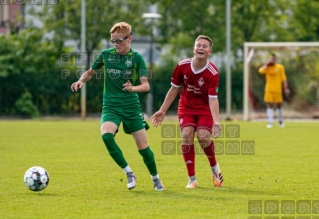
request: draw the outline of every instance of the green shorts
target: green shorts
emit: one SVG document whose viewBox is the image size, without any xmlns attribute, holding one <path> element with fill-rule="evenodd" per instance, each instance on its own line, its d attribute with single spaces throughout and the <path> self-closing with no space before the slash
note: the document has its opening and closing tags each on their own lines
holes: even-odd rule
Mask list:
<svg viewBox="0 0 319 219">
<path fill-rule="evenodd" d="M 103 106 L 102 111 L 101 120 L 101 124 L 105 122 L 111 122 L 115 123 L 118 127 L 119 128 L 122 121 L 123 123 L 123 129 L 126 134 L 130 134 L 133 132 L 135 132 L 143 129 L 147 130 L 149 129 L 149 125 L 147 123 L 144 119 L 144 114 L 140 111 L 130 111 L 119 109 L 111 109 Z"/>
</svg>

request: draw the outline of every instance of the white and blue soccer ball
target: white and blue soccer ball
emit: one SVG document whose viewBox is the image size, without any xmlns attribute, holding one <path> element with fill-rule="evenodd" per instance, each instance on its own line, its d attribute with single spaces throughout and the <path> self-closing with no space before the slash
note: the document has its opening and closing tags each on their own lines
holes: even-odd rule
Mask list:
<svg viewBox="0 0 319 219">
<path fill-rule="evenodd" d="M 49 182 L 49 175 L 47 171 L 42 167 L 38 166 L 35 166 L 30 168 L 25 172 L 24 179 L 24 183 L 26 187 L 32 191 L 39 191 L 43 190 L 48 186 Z"/>
</svg>

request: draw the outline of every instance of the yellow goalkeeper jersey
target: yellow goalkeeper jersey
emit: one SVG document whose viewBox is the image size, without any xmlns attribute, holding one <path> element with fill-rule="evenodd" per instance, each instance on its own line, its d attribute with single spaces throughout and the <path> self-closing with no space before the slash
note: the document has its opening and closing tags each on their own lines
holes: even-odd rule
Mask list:
<svg viewBox="0 0 319 219">
<path fill-rule="evenodd" d="M 266 76 L 266 81 L 265 92 L 274 92 L 281 93 L 282 91 L 282 89 L 283 81 L 287 81 L 286 76 L 284 66 L 276 63 L 275 65 L 268 66 L 266 69 L 262 67 L 257 71 L 261 74 L 265 74 Z"/>
</svg>

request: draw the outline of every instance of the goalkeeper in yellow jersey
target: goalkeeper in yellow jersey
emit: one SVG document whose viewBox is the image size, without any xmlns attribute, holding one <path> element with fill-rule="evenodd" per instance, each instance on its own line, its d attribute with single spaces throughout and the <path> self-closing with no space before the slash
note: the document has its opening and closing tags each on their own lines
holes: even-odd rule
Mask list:
<svg viewBox="0 0 319 219">
<path fill-rule="evenodd" d="M 283 97 L 282 90 L 284 90 L 285 95 L 288 96 L 290 92 L 288 85 L 284 66 L 280 64 L 276 63 L 277 59 L 276 55 L 272 53 L 270 60 L 266 64 L 259 68 L 258 72 L 266 76 L 266 83 L 265 87 L 264 100 L 267 104 L 267 113 L 268 121 L 267 128 L 272 128 L 273 126 L 274 108 L 273 110 L 274 105 L 277 105 L 277 114 L 279 125 L 280 127 L 284 127 L 282 116 L 282 107 Z"/>
</svg>

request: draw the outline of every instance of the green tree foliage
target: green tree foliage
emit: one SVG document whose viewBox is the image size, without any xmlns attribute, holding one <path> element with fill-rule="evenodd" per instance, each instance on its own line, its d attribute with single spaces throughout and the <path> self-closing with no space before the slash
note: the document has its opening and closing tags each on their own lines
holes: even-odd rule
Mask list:
<svg viewBox="0 0 319 219">
<path fill-rule="evenodd" d="M 319 5 L 319 1 L 314 1 L 298 0 L 294 1 L 288 0 L 278 0 L 274 1 L 262 0 L 232 0 L 232 24 L 233 44 L 235 49 L 244 42 L 260 42 L 277 41 L 281 42 L 290 41 L 314 41 L 318 39 Z"/>
<path fill-rule="evenodd" d="M 231 0 L 231 34 L 232 50 L 235 51 L 241 48 L 244 42 L 293 41 L 314 41 L 318 40 L 319 34 L 319 1 L 295 0 L 275 0 L 271 1 L 267 0 Z M 161 22 L 162 34 L 162 42 L 174 44 L 174 55 L 179 54 L 181 49 L 192 47 L 194 39 L 201 34 L 210 36 L 214 42 L 214 52 L 225 51 L 226 39 L 226 1 L 211 1 L 199 0 L 195 1 L 187 0 L 174 1 L 170 0 L 161 0 L 159 1 L 152 1 L 159 6 L 159 10 L 164 16 Z M 188 49 L 188 55 L 192 53 Z"/>
<path fill-rule="evenodd" d="M 29 116 L 36 115 L 31 113 L 37 111 L 41 114 L 65 114 L 79 112 L 80 94 L 70 92 L 70 84 L 79 78 L 79 66 L 75 65 L 75 57 L 70 57 L 70 62 L 61 64 L 62 55 L 75 51 L 63 47 L 66 40 L 74 40 L 77 44 L 76 52 L 80 50 L 81 28 L 81 1 L 66 0 L 60 2 L 56 5 L 47 5 L 39 12 L 31 11 L 37 19 L 43 22 L 43 29 L 28 28 L 17 33 L 0 37 L 0 115 L 24 114 L 16 108 L 21 107 L 21 103 L 32 103 L 35 108 L 29 107 Z M 158 11 L 164 17 L 160 20 L 159 27 L 161 34 L 155 37 L 159 48 L 168 48 L 164 54 L 162 66 L 154 66 L 153 72 L 154 110 L 160 106 L 170 85 L 170 76 L 178 61 L 182 58 L 193 56 L 193 47 L 195 38 L 201 34 L 210 36 L 214 42 L 213 53 L 224 53 L 226 45 L 226 1 L 222 0 L 214 1 L 199 0 L 195 1 L 187 0 L 174 1 L 170 0 L 138 0 L 134 1 L 124 0 L 112 0 L 100 1 L 86 0 L 86 52 L 87 57 L 82 70 L 87 69 L 92 61 L 91 54 L 102 49 L 101 42 L 110 38 L 109 30 L 116 22 L 125 21 L 130 23 L 133 28 L 133 35 L 148 35 L 150 31 L 142 19 L 142 13 L 148 12 L 148 4 L 157 3 Z M 231 11 L 231 35 L 232 49 L 235 59 L 235 64 L 232 70 L 232 109 L 242 109 L 242 56 L 236 57 L 244 42 L 251 41 L 319 41 L 319 0 L 232 0 Z M 99 74 L 93 78 L 87 85 L 87 112 L 99 113 L 101 108 L 103 83 L 103 75 Z M 309 94 L 313 95 L 318 77 L 318 71 L 314 71 L 307 75 L 310 85 L 301 87 L 298 92 L 302 94 L 300 98 L 304 99 Z M 224 66 L 220 69 L 220 82 L 219 97 L 221 108 L 225 107 L 225 70 Z M 45 39 L 43 33 L 53 33 L 53 38 Z M 140 94 L 143 108 L 145 108 L 145 94 Z M 315 58 L 310 62 L 318 69 L 318 63 Z M 63 70 L 70 70 L 70 75 L 63 75 Z M 307 69 L 307 60 L 301 68 Z M 175 101 L 171 109 L 176 109 Z M 305 87 L 311 87 L 307 91 Z"/>
<path fill-rule="evenodd" d="M 186 0 L 173 1 L 169 0 L 162 0 L 160 1 L 156 1 L 159 8 L 159 13 L 163 13 L 163 18 L 160 27 L 162 31 L 161 42 L 165 44 L 169 44 L 173 45 L 172 54 L 178 57 L 181 53 L 185 53 L 187 56 L 192 55 L 192 49 L 194 41 L 199 34 L 207 35 L 211 37 L 215 43 L 214 50 L 219 51 L 223 50 L 225 43 L 225 5 L 224 1 L 218 1 L 216 2 L 201 0 L 194 1 Z"/>
<path fill-rule="evenodd" d="M 18 34 L 2 36 L 0 38 L 0 51 L 1 55 L 0 62 L 0 105 L 5 106 L 0 108 L 0 114 L 12 115 L 19 111 L 15 110 L 16 106 L 21 106 L 21 104 L 16 105 L 16 101 L 21 97 L 25 97 L 22 94 L 27 90 L 30 95 L 27 99 L 34 103 L 37 108 L 33 111 L 52 113 L 49 109 L 54 102 L 58 97 L 55 92 L 58 87 L 53 86 L 59 79 L 59 77 L 56 65 L 58 56 L 61 52 L 59 48 L 51 41 L 42 41 L 42 31 L 34 28 L 29 28 L 22 31 Z M 45 98 L 42 94 L 46 94 Z"/>
<path fill-rule="evenodd" d="M 134 32 L 140 29 L 141 14 L 147 10 L 146 5 L 140 0 L 135 1 L 119 0 L 110 0 L 102 1 L 86 0 L 86 51 L 80 51 L 86 53 L 88 56 L 86 66 L 87 69 L 90 64 L 90 57 L 93 51 L 100 50 L 102 40 L 110 40 L 110 29 L 115 23 L 123 21 L 130 23 Z M 61 42 L 65 42 L 67 40 L 73 40 L 77 42 L 78 49 L 81 49 L 81 1 L 67 0 L 63 1 L 59 1 L 59 3 L 55 5 L 46 5 L 40 13 L 33 12 L 33 15 L 41 20 L 44 24 L 44 29 L 48 32 L 53 31 L 55 39 Z"/>
<path fill-rule="evenodd" d="M 38 109 L 34 104 L 32 98 L 32 96 L 30 92 L 27 91 L 21 95 L 19 99 L 15 102 L 16 111 L 19 115 L 27 117 L 37 117 L 40 115 Z"/>
</svg>

